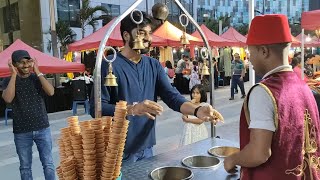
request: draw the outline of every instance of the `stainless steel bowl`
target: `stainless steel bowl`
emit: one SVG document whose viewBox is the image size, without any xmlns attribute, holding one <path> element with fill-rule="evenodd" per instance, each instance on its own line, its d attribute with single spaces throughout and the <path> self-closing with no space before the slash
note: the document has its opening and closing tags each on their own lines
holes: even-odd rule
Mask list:
<svg viewBox="0 0 320 180">
<path fill-rule="evenodd" d="M 156 180 L 188 180 L 192 179 L 194 175 L 193 175 L 192 171 L 186 168 L 182 167 L 173 167 L 168 166 L 164 167 L 160 167 L 153 170 L 150 174 L 151 179 Z"/>
<path fill-rule="evenodd" d="M 182 164 L 188 167 L 193 168 L 213 168 L 217 167 L 220 163 L 220 160 L 218 158 L 210 156 L 203 156 L 199 155 L 201 156 L 191 156 L 187 157 L 182 160 Z"/>
<path fill-rule="evenodd" d="M 240 149 L 236 147 L 224 146 L 215 146 L 217 147 L 213 147 L 210 149 L 208 151 L 209 154 L 214 156 L 223 158 L 231 155 L 235 153 L 240 151 Z"/>
</svg>

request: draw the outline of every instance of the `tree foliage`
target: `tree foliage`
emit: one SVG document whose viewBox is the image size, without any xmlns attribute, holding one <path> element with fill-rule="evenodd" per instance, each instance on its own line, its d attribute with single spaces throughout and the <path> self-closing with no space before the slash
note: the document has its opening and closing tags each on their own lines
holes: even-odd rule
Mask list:
<svg viewBox="0 0 320 180">
<path fill-rule="evenodd" d="M 89 25 L 93 27 L 93 31 L 95 32 L 97 23 L 98 20 L 102 20 L 103 18 L 103 16 L 95 16 L 95 14 L 97 11 L 101 11 L 107 14 L 108 14 L 108 12 L 106 8 L 102 6 L 98 6 L 92 7 L 90 5 L 90 0 L 82 0 L 82 6 L 78 14 L 78 21 L 80 22 L 82 31 L 82 38 L 84 38 L 85 32 L 85 28 L 88 24 Z"/>
</svg>

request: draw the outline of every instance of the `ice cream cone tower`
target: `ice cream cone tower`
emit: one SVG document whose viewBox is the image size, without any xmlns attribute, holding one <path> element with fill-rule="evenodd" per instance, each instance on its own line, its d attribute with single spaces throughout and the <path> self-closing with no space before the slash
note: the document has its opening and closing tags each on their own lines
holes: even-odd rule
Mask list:
<svg viewBox="0 0 320 180">
<path fill-rule="evenodd" d="M 124 147 L 127 134 L 128 127 L 129 121 L 125 120 L 125 118 L 127 114 L 127 104 L 125 101 L 121 101 L 116 104 L 114 116 L 114 120 L 112 124 L 111 131 L 108 142 L 106 156 L 103 163 L 103 166 L 101 174 L 101 180 L 114 179 L 116 179 L 120 174 L 122 157 L 123 155 Z"/>
<path fill-rule="evenodd" d="M 97 118 L 93 120 L 79 122 L 77 116 L 74 116 L 67 118 L 68 127 L 61 129 L 61 136 L 58 141 L 60 153 L 60 164 L 57 168 L 57 172 L 60 180 L 105 180 L 115 180 L 120 174 L 124 149 L 129 123 L 126 119 L 127 111 L 127 104 L 125 101 L 121 101 L 116 104 L 114 115 L 114 117 L 106 116 L 101 118 Z"/>
</svg>

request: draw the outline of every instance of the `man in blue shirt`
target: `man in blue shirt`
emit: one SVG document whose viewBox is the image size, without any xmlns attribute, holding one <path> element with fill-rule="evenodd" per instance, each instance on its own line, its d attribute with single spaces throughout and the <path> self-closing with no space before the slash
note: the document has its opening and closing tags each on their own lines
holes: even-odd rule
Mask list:
<svg viewBox="0 0 320 180">
<path fill-rule="evenodd" d="M 101 92 L 102 106 L 102 114 L 105 116 L 113 116 L 115 109 L 115 103 L 121 100 L 128 101 L 128 118 L 130 122 L 128 132 L 125 148 L 123 162 L 135 162 L 139 160 L 153 156 L 152 147 L 156 144 L 155 131 L 155 116 L 160 115 L 163 111 L 163 107 L 156 102 L 158 95 L 173 110 L 189 115 L 195 115 L 204 121 L 211 121 L 216 122 L 216 118 L 213 114 L 215 110 L 210 106 L 198 107 L 187 101 L 168 81 L 165 72 L 158 60 L 142 55 L 149 52 L 151 41 L 151 18 L 143 12 L 143 22 L 139 25 L 140 29 L 131 20 L 130 15 L 121 21 L 120 31 L 125 45 L 121 52 L 117 53 L 117 57 L 113 64 L 113 71 L 117 79 L 118 87 L 105 87 L 102 82 Z M 137 31 L 143 38 L 144 45 L 146 48 L 141 50 L 141 54 L 132 49 Z M 108 72 L 108 64 L 103 60 L 101 73 L 101 77 L 105 77 Z M 94 98 L 91 98 L 91 115 L 94 116 Z M 140 20 L 140 14 L 135 12 L 133 16 L 135 20 Z"/>
</svg>

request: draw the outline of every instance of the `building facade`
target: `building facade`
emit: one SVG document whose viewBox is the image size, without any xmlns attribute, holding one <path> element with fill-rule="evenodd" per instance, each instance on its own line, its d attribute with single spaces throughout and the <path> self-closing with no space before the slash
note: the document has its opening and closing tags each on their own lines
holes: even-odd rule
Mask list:
<svg viewBox="0 0 320 180">
<path fill-rule="evenodd" d="M 6 47 L 12 43 L 15 39 L 21 39 L 28 44 L 47 53 L 52 53 L 50 27 L 50 19 L 49 2 L 52 0 L 0 0 L 0 39 Z M 248 0 L 179 0 L 182 4 L 198 23 L 203 23 L 206 18 L 213 18 L 217 19 L 222 16 L 231 16 L 231 25 L 235 26 L 243 23 L 248 24 L 249 19 L 248 14 Z M 302 12 L 320 8 L 320 0 L 255 0 L 255 7 L 256 15 L 278 13 L 286 14 L 291 22 L 298 22 Z M 72 29 L 77 35 L 75 40 L 80 40 L 82 36 L 80 25 L 77 20 L 77 15 L 81 7 L 81 0 L 54 0 L 55 20 L 62 20 L 69 23 Z M 108 11 L 110 16 L 117 17 L 127 9 L 136 0 L 90 0 L 91 6 L 95 6 L 100 5 L 105 7 Z M 151 8 L 156 3 L 166 3 L 169 9 L 170 13 L 168 18 L 171 22 L 178 23 L 179 16 L 182 12 L 172 0 L 144 0 L 137 8 L 151 14 Z M 85 30 L 85 36 L 93 33 L 93 27 L 87 26 Z M 100 28 L 107 23 L 99 20 L 96 29 Z M 188 32 L 192 32 L 192 27 L 188 26 Z M 103 15 L 99 11 L 96 16 Z"/>
<path fill-rule="evenodd" d="M 198 13 L 198 22 L 203 22 L 203 14 L 207 14 L 211 18 L 218 18 L 222 16 L 231 16 L 231 25 L 235 26 L 243 23 L 248 24 L 249 20 L 248 7 L 248 0 L 199 0 L 197 9 Z M 302 12 L 309 10 L 309 0 L 255 0 L 255 9 L 256 15 L 265 14 L 273 14 L 278 13 L 287 15 L 289 20 L 293 22 L 298 22 Z M 320 1 L 316 0 L 314 1 Z"/>
<path fill-rule="evenodd" d="M 310 0 L 309 5 L 310 3 L 309 7 L 311 7 L 308 9 L 313 10 L 320 10 L 320 0 Z"/>
</svg>

